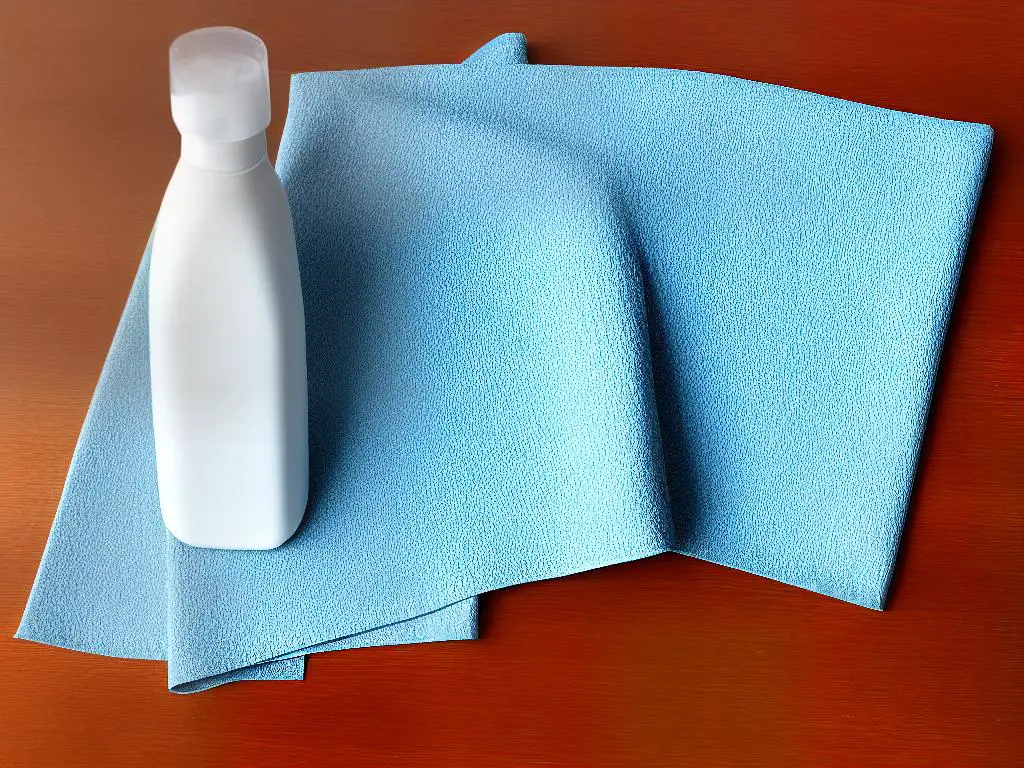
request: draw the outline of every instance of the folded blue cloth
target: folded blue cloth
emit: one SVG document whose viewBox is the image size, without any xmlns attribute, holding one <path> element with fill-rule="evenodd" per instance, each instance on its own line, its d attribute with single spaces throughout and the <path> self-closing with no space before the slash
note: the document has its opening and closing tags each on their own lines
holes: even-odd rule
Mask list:
<svg viewBox="0 0 1024 768">
<path fill-rule="evenodd" d="M 478 593 L 675 550 L 879 609 L 884 601 L 911 484 L 941 341 L 990 148 L 989 127 L 904 114 L 769 85 L 697 72 L 527 65 L 523 36 L 504 35 L 462 64 L 296 75 L 278 164 L 294 214 L 307 316 L 311 428 L 311 501 L 304 524 L 289 543 L 269 553 L 190 549 L 166 534 L 159 517 L 150 422 L 146 316 L 148 258 L 144 257 L 83 429 L 19 636 L 55 645 L 123 657 L 168 659 L 171 689 L 189 692 L 232 680 L 300 678 L 306 653 L 337 648 L 475 637 Z"/>
</svg>

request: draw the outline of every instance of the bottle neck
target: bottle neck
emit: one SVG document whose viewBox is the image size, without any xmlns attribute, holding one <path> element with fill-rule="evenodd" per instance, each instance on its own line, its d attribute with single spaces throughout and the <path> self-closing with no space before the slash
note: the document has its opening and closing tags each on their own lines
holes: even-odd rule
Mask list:
<svg viewBox="0 0 1024 768">
<path fill-rule="evenodd" d="M 250 169 L 267 159 L 267 144 L 265 131 L 241 141 L 226 143 L 217 143 L 203 142 L 195 136 L 188 134 L 182 135 L 181 150 L 181 159 L 191 165 L 202 170 L 221 173 L 239 173 Z"/>
</svg>

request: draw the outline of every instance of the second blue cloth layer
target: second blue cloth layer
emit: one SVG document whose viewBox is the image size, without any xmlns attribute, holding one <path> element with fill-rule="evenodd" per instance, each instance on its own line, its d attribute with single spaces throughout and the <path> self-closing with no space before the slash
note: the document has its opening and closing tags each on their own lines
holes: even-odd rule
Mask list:
<svg viewBox="0 0 1024 768">
<path fill-rule="evenodd" d="M 304 653 L 365 645 L 474 637 L 476 594 L 674 550 L 876 608 L 883 604 L 911 486 L 943 333 L 988 156 L 991 129 L 879 109 L 788 89 L 697 72 L 527 65 L 523 38 L 503 35 L 462 65 L 296 75 L 278 164 L 294 213 L 307 317 L 311 428 L 311 504 L 294 539 L 271 553 L 194 550 L 170 538 L 160 521 L 153 465 L 146 338 L 146 257 L 136 280 L 86 422 L 19 637 L 110 655 L 168 660 L 170 687 L 187 692 L 238 679 L 301 677 Z"/>
</svg>

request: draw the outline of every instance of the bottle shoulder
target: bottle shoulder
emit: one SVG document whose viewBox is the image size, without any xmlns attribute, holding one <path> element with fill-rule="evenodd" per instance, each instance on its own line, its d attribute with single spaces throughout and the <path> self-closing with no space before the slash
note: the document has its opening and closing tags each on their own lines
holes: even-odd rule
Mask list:
<svg viewBox="0 0 1024 768">
<path fill-rule="evenodd" d="M 197 216 L 213 217 L 227 215 L 239 215 L 254 209 L 262 211 L 282 209 L 282 213 L 287 212 L 287 201 L 282 184 L 273 167 L 266 159 L 246 171 L 235 173 L 223 173 L 200 169 L 181 159 L 177 165 L 168 184 L 161 207 L 161 213 L 169 209 Z"/>
<path fill-rule="evenodd" d="M 201 251 L 205 253 L 226 249 L 284 251 L 294 256 L 294 239 L 291 216 L 283 187 L 273 168 L 266 161 L 243 173 L 219 173 L 200 170 L 184 162 L 179 162 L 165 193 L 157 218 L 153 249 L 155 254 L 167 251 Z"/>
</svg>

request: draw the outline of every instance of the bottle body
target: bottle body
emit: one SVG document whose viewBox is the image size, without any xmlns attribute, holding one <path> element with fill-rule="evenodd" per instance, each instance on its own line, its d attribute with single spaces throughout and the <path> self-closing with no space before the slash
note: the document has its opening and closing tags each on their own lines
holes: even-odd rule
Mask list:
<svg viewBox="0 0 1024 768">
<path fill-rule="evenodd" d="M 177 539 L 194 546 L 230 549 L 271 549 L 287 541 L 302 520 L 308 494 L 308 427 L 304 317 L 292 221 L 282 185 L 266 156 L 263 135 L 246 147 L 186 147 L 169 184 L 157 221 L 151 256 L 149 284 L 149 330 L 153 420 L 160 505 L 165 525 Z"/>
</svg>

